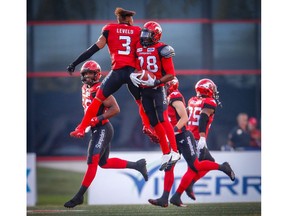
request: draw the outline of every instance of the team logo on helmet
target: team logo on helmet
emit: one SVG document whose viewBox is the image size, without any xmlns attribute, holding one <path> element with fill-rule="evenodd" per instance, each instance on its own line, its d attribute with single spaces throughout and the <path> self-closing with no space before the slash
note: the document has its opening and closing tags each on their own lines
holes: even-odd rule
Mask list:
<svg viewBox="0 0 288 216">
<path fill-rule="evenodd" d="M 150 22 L 145 23 L 141 31 L 140 40 L 141 45 L 146 47 L 149 46 L 156 44 L 161 39 L 162 33 L 162 29 L 159 23 L 152 21 L 148 21 Z"/>
<path fill-rule="evenodd" d="M 195 90 L 198 97 L 209 97 L 213 98 L 217 101 L 218 105 L 221 105 L 221 102 L 219 100 L 219 92 L 218 92 L 216 84 L 211 80 L 209 79 L 202 79 L 198 81 L 195 86 Z"/>
</svg>

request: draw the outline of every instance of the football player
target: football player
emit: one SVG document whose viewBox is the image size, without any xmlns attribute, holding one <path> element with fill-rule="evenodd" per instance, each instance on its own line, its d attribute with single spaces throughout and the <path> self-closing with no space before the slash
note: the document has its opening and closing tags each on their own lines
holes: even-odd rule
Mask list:
<svg viewBox="0 0 288 216">
<path fill-rule="evenodd" d="M 200 162 L 207 161 L 215 162 L 209 151 L 207 146 L 206 139 L 208 135 L 209 130 L 214 118 L 216 107 L 221 104 L 219 100 L 219 93 L 215 84 L 212 80 L 208 79 L 202 79 L 197 82 L 195 86 L 196 96 L 191 97 L 188 102 L 188 106 L 187 107 L 189 120 L 188 121 L 188 129 L 192 132 L 194 137 L 196 141 L 196 151 Z M 180 183 L 176 191 L 172 197 L 171 196 L 170 202 L 177 206 L 183 206 L 182 202 L 180 198 L 184 190 L 190 198 L 194 200 L 196 199 L 192 188 L 193 184 L 202 177 L 209 171 L 199 171 L 196 176 L 188 170 L 182 178 Z M 219 169 L 228 175 L 233 182 L 235 179 L 235 173 L 231 168 L 228 162 L 224 162 L 224 163 L 220 165 Z"/>
<path fill-rule="evenodd" d="M 164 87 L 165 83 L 172 80 L 175 76 L 174 66 L 172 57 L 175 55 L 174 49 L 170 46 L 160 41 L 162 34 L 162 29 L 159 23 L 152 21 L 150 21 L 145 23 L 141 31 L 140 40 L 136 46 L 136 55 L 138 59 L 138 63 L 136 67 L 138 71 L 145 70 L 154 73 L 155 77 L 153 78 L 148 75 L 148 80 L 144 81 L 139 79 L 131 73 L 131 80 L 136 86 L 140 85 L 139 89 L 141 90 L 141 98 L 144 109 L 149 119 L 151 125 L 154 129 L 159 139 L 160 146 L 163 153 L 160 170 L 164 170 L 169 162 L 176 163 L 180 158 L 172 125 L 171 124 L 168 119 L 168 115 L 167 108 L 168 108 L 166 92 Z"/>
<path fill-rule="evenodd" d="M 170 121 L 174 128 L 174 132 L 176 137 L 177 145 L 180 152 L 183 156 L 187 163 L 188 171 L 184 174 L 183 179 L 186 180 L 186 175 L 191 177 L 196 176 L 199 172 L 203 171 L 218 170 L 222 171 L 228 175 L 229 173 L 229 168 L 226 163 L 220 165 L 212 161 L 204 160 L 200 162 L 197 157 L 196 150 L 196 143 L 191 131 L 187 129 L 188 116 L 186 110 L 186 106 L 185 101 L 183 96 L 178 89 L 179 85 L 179 80 L 175 77 L 172 81 L 167 82 L 166 87 L 167 87 L 168 111 Z M 164 207 L 168 207 L 168 202 L 169 194 L 171 190 L 174 180 L 174 171 L 175 163 L 170 167 L 165 169 L 164 182 L 164 188 L 163 193 L 161 197 L 157 199 L 150 199 L 147 201 L 154 205 Z M 185 206 L 180 199 L 175 199 L 170 198 L 170 202 L 177 206 Z"/>
<path fill-rule="evenodd" d="M 86 131 L 91 130 L 91 137 L 88 148 L 87 154 L 87 168 L 79 190 L 73 198 L 64 204 L 65 207 L 72 208 L 83 203 L 85 193 L 92 182 L 96 175 L 98 164 L 101 168 L 108 169 L 126 169 L 124 168 L 134 169 L 140 172 L 145 180 L 148 181 L 148 177 L 145 159 L 141 159 L 135 162 L 125 160 L 118 158 L 109 158 L 111 141 L 114 134 L 114 130 L 112 125 L 109 121 L 110 118 L 118 114 L 120 111 L 117 100 L 111 95 L 105 99 L 101 105 L 97 113 L 91 120 L 89 126 Z M 93 100 L 95 96 L 100 89 L 101 82 L 99 80 L 101 76 L 101 69 L 99 64 L 95 61 L 89 60 L 82 65 L 80 72 L 81 76 L 81 80 L 83 84 L 82 89 L 82 105 L 85 113 Z"/>
<path fill-rule="evenodd" d="M 103 27 L 102 32 L 95 44 L 94 44 L 85 51 L 73 62 L 66 68 L 70 74 L 75 71 L 75 68 L 78 64 L 86 60 L 101 49 L 107 44 L 110 55 L 111 56 L 112 66 L 110 73 L 106 76 L 101 85 L 100 88 L 82 120 L 82 121 L 70 135 L 77 138 L 82 138 L 85 134 L 85 129 L 90 123 L 91 118 L 95 116 L 104 100 L 119 89 L 123 84 L 127 85 L 128 89 L 134 98 L 139 108 L 139 112 L 143 125 L 143 132 L 149 136 L 154 142 L 158 142 L 158 138 L 157 136 L 150 126 L 149 120 L 144 111 L 140 99 L 140 93 L 138 88 L 132 84 L 129 75 L 134 72 L 136 63 L 135 54 L 135 48 L 136 44 L 139 40 L 141 28 L 133 25 L 133 16 L 136 12 L 123 9 L 124 8 L 116 8 L 115 13 L 118 23 L 116 24 L 108 24 Z"/>
</svg>

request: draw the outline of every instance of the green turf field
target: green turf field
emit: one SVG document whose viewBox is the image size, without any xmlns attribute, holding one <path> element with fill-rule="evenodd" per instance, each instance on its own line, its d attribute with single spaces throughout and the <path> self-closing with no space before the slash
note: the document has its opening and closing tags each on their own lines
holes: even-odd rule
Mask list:
<svg viewBox="0 0 288 216">
<path fill-rule="evenodd" d="M 261 216 L 261 203 L 220 203 L 198 204 L 189 204 L 186 208 L 182 208 L 170 205 L 166 208 L 157 207 L 149 204 L 145 205 L 98 205 L 88 206 L 86 196 L 84 204 L 71 209 L 67 209 L 62 205 L 71 198 L 79 187 L 79 185 L 83 177 L 83 174 L 46 168 L 39 168 L 38 166 L 37 171 L 38 201 L 36 207 L 27 207 L 27 215 L 51 215 L 55 216 L 62 215 L 72 216 L 105 215 L 125 216 L 134 215 L 138 216 L 143 215 L 159 216 L 163 215 L 167 216 L 174 215 L 191 215 L 195 216 L 199 215 L 204 216 L 236 216 L 240 215 Z"/>
</svg>

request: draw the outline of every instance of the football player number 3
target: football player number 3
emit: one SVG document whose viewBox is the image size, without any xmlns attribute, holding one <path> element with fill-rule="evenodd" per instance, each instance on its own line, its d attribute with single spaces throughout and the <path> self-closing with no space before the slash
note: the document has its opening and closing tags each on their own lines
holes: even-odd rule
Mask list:
<svg viewBox="0 0 288 216">
<path fill-rule="evenodd" d="M 129 55 L 131 50 L 130 43 L 131 45 L 131 38 L 128 36 L 119 36 L 119 40 L 124 41 L 122 44 L 122 46 L 123 46 L 125 50 L 118 50 L 118 54 L 123 55 Z"/>
<path fill-rule="evenodd" d="M 189 118 L 188 125 L 194 125 L 198 126 L 199 124 L 200 115 L 201 107 L 188 107 L 189 111 L 189 115 L 188 120 Z"/>
</svg>

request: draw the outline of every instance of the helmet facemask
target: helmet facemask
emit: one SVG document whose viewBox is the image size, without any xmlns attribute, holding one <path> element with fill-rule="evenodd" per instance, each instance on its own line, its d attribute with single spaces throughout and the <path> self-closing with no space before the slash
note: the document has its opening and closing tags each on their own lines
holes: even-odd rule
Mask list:
<svg viewBox="0 0 288 216">
<path fill-rule="evenodd" d="M 152 45 L 155 44 L 153 34 L 154 36 L 154 33 L 145 28 L 141 30 L 140 41 L 141 45 L 147 47 Z"/>
<path fill-rule="evenodd" d="M 213 96 L 213 97 L 216 101 L 219 106 L 222 107 L 222 104 L 220 100 L 219 99 L 219 91 L 217 90 L 217 86 L 215 85 Z"/>
<path fill-rule="evenodd" d="M 94 71 L 95 70 L 84 69 L 86 70 L 81 71 L 81 80 L 83 84 L 87 84 L 88 86 L 92 86 L 96 83 L 100 81 L 99 80 L 101 76 L 100 70 Z M 93 75 L 90 74 L 94 73 L 93 74 Z"/>
<path fill-rule="evenodd" d="M 99 80 L 101 76 L 101 69 L 100 65 L 96 62 L 92 60 L 88 60 L 90 61 L 86 61 L 82 66 L 80 70 L 81 78 L 82 83 L 85 84 L 89 85 L 90 87 L 96 83 L 100 81 Z"/>
</svg>

